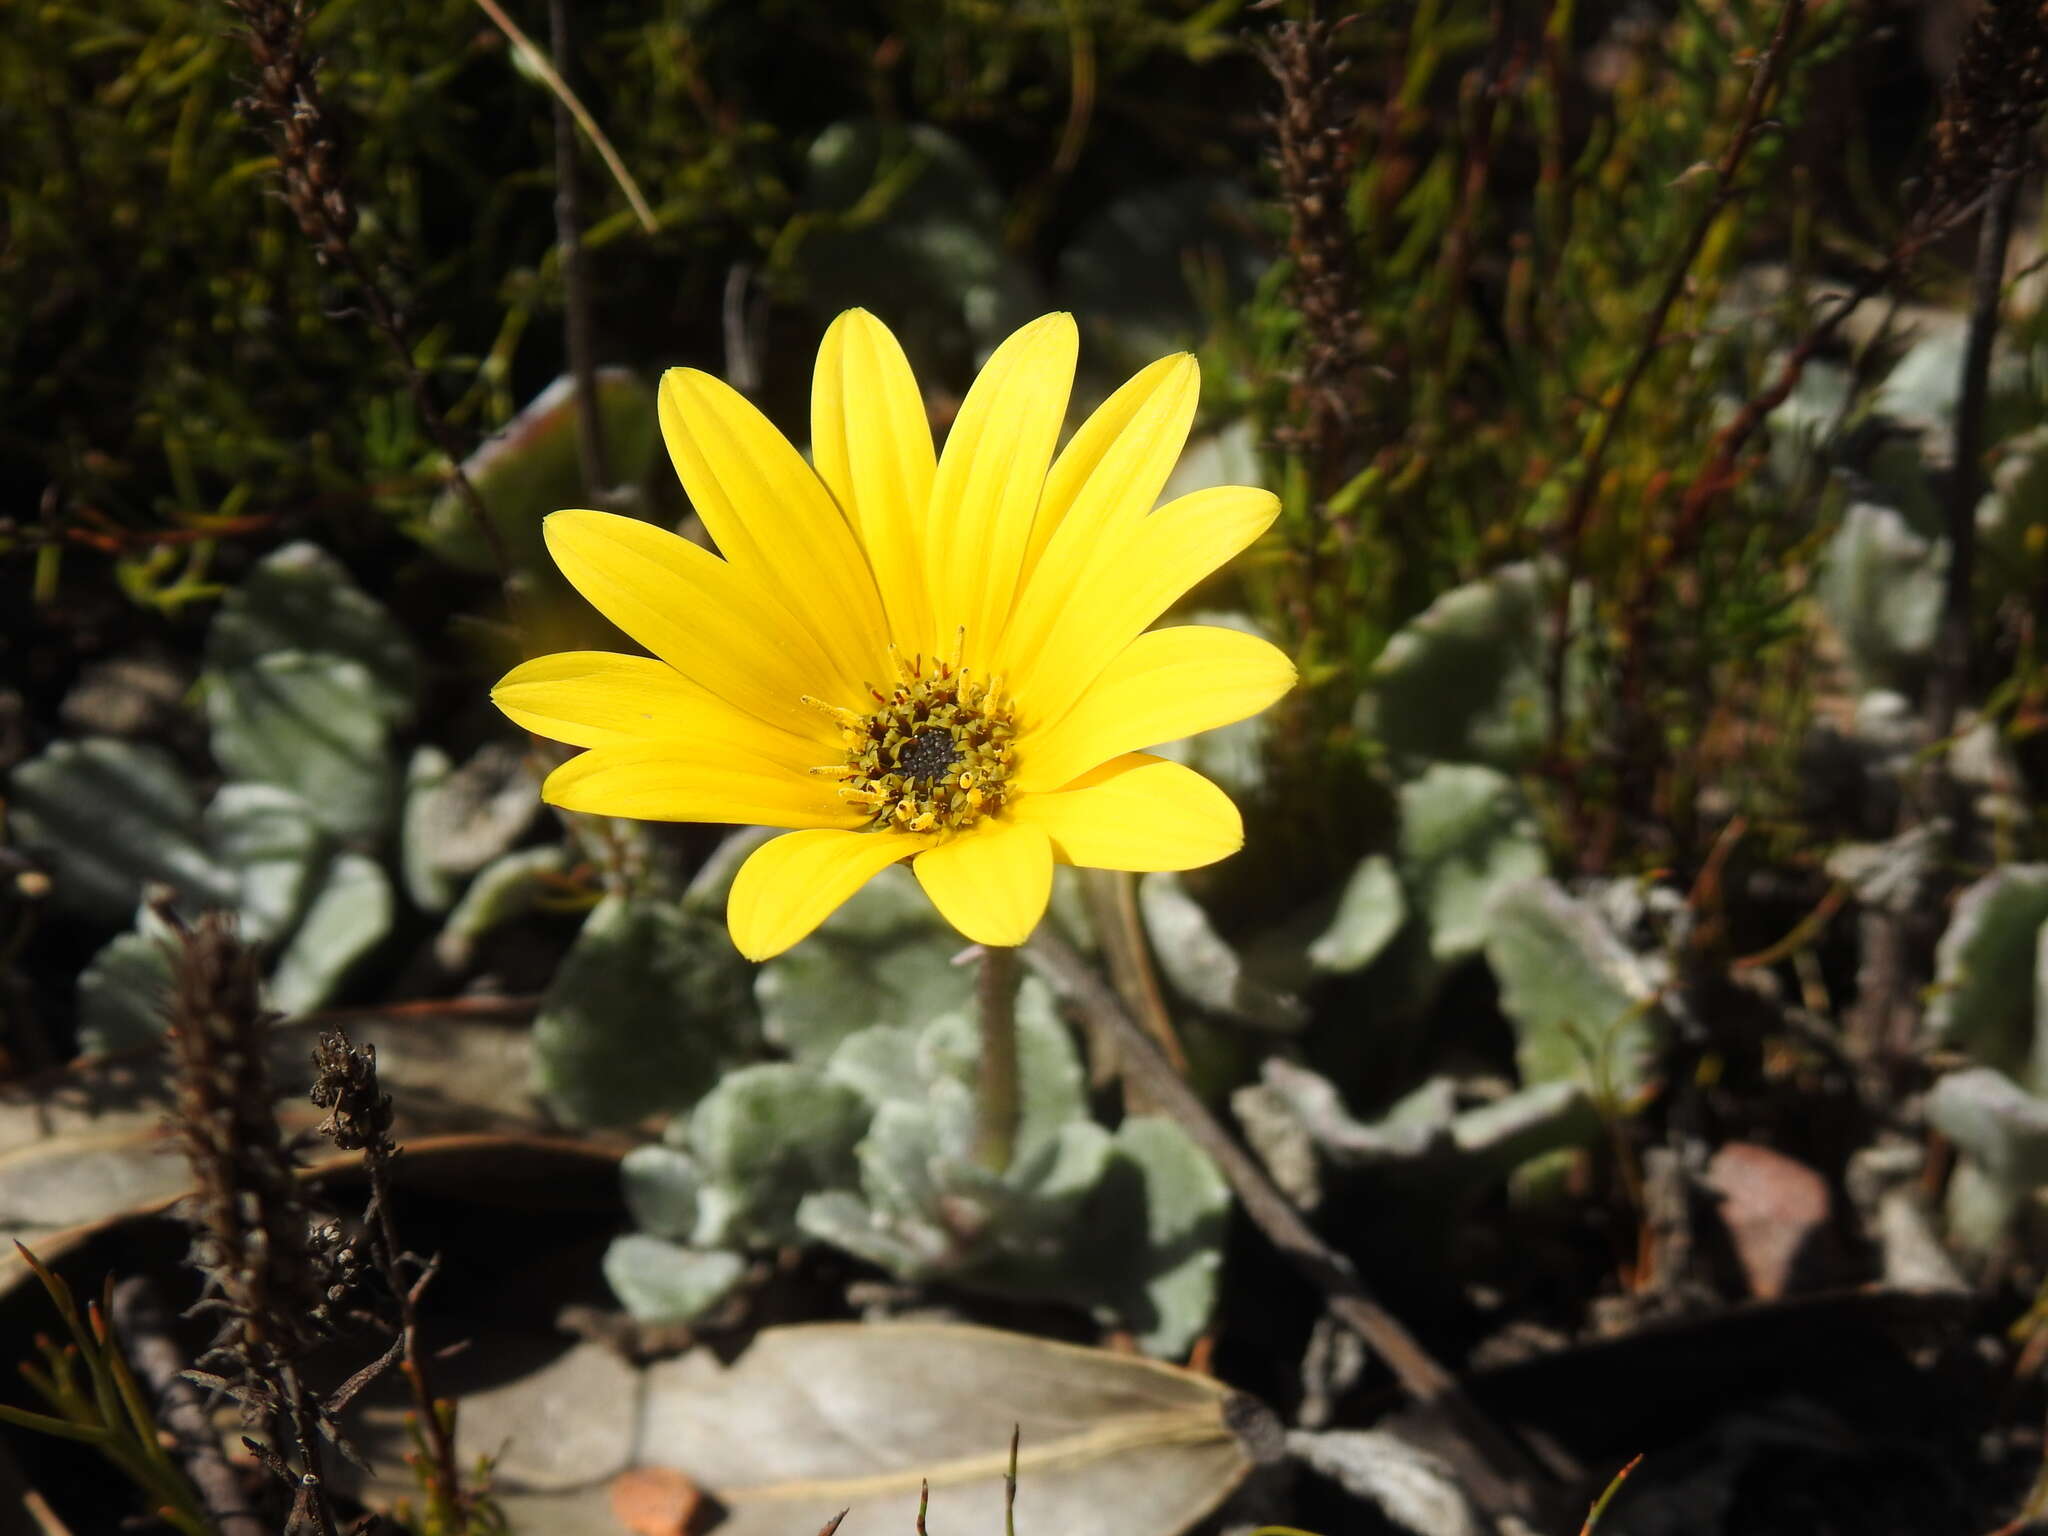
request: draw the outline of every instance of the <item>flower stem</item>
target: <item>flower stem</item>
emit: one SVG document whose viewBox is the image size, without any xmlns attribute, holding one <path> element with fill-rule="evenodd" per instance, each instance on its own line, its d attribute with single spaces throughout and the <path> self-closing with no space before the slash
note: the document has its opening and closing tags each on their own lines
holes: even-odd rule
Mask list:
<svg viewBox="0 0 2048 1536">
<path fill-rule="evenodd" d="M 984 946 L 978 987 L 981 1045 L 974 1155 L 983 1166 L 999 1174 L 1007 1171 L 1013 1157 L 1021 1109 L 1015 1017 L 1015 1002 L 1020 973 L 1017 949 L 1010 947 Z"/>
</svg>

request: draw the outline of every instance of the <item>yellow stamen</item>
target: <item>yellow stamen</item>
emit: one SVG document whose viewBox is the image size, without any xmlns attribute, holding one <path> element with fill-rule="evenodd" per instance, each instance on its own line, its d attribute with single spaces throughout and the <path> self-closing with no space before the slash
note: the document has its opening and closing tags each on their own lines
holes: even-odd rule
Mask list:
<svg viewBox="0 0 2048 1536">
<path fill-rule="evenodd" d="M 942 662 L 928 672 L 920 655 L 906 659 L 891 647 L 891 664 L 899 680 L 889 692 L 868 686 L 877 707 L 863 717 L 822 705 L 842 726 L 843 762 L 812 768 L 819 777 L 844 781 L 838 793 L 850 804 L 872 808 L 873 824 L 916 832 L 960 830 L 1002 810 L 1015 730 L 1007 704 L 987 685 L 970 678 L 958 658 L 965 648 L 962 630 L 953 664 Z"/>
</svg>

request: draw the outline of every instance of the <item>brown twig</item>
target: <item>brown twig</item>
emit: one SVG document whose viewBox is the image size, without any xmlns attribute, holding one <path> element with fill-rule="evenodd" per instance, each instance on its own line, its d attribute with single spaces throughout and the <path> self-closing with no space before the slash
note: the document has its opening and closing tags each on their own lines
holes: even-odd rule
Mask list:
<svg viewBox="0 0 2048 1536">
<path fill-rule="evenodd" d="M 2019 186 L 2018 175 L 2007 175 L 1995 188 L 1981 216 L 1958 401 L 1952 436 L 1953 454 L 1943 507 L 1949 554 L 1928 697 L 1929 738 L 1940 743 L 1952 734 L 1968 687 L 1972 666 L 1972 594 L 1975 564 L 1977 504 L 1982 495 L 1985 419 L 1992 353 L 1999 322 L 2006 258 L 2013 229 Z"/>
<path fill-rule="evenodd" d="M 186 1358 L 172 1337 L 170 1316 L 151 1279 L 136 1275 L 113 1285 L 108 1317 L 115 1335 L 139 1376 L 157 1397 L 157 1418 L 173 1440 L 180 1461 L 219 1536 L 271 1536 L 270 1522 L 252 1508 L 245 1487 L 223 1455 L 198 1390 L 184 1375 Z"/>
<path fill-rule="evenodd" d="M 1169 1064 L 1155 1043 L 1124 1009 L 1112 989 L 1065 940 L 1043 925 L 1026 951 L 1048 981 L 1090 1019 L 1115 1034 L 1127 1072 L 1143 1081 L 1153 1104 L 1174 1120 L 1219 1167 L 1249 1216 L 1275 1247 L 1321 1290 L 1332 1313 L 1382 1358 L 1411 1397 L 1440 1411 L 1453 1432 L 1452 1459 L 1471 1498 L 1496 1522 L 1508 1519 L 1554 1524 L 1556 1488 L 1530 1456 L 1483 1413 L 1456 1378 L 1402 1324 L 1367 1292 L 1350 1260 L 1323 1242 L 1300 1213 Z"/>
<path fill-rule="evenodd" d="M 565 302 L 564 317 L 565 348 L 575 392 L 578 449 L 585 491 L 596 493 L 612 484 L 606 451 L 593 346 L 591 302 L 581 243 L 580 195 L 575 126 L 564 92 L 553 95 L 554 150 L 557 183 L 554 211 Z M 559 70 L 567 74 L 571 58 L 569 0 L 549 0 L 551 46 Z"/>
<path fill-rule="evenodd" d="M 1126 872 L 1082 870 L 1082 887 L 1113 983 L 1126 1008 L 1159 1045 L 1171 1065 L 1184 1077 L 1189 1069 L 1185 1051 L 1175 1034 L 1148 950 L 1136 900 L 1134 876 Z M 1124 1082 L 1124 1107 L 1130 1114 L 1147 1112 L 1141 1084 Z M 1113 1043 L 1103 1042 L 1112 1073 L 1116 1056 Z"/>
<path fill-rule="evenodd" d="M 539 994 L 525 995 L 477 995 L 409 1000 L 378 1005 L 336 1007 L 299 1015 L 290 1022 L 295 1026 L 329 1025 L 348 1020 L 378 1020 L 398 1022 L 414 1019 L 457 1019 L 512 1023 L 528 1020 L 539 1010 L 542 999 Z"/>
</svg>

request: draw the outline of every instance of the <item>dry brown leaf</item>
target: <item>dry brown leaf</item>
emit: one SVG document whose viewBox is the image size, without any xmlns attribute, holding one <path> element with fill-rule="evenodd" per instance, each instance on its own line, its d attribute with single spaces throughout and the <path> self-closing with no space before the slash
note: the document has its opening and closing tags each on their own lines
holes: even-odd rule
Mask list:
<svg viewBox="0 0 2048 1536">
<path fill-rule="evenodd" d="M 768 1330 L 728 1369 L 703 1351 L 649 1368 L 639 1461 L 681 1469 L 729 1509 L 723 1536 L 780 1536 L 814 1527 L 845 1506 L 849 1536 L 897 1536 L 913 1527 L 921 1479 L 931 1482 L 932 1523 L 956 1530 L 1001 1530 L 1004 1474 L 1011 1425 L 1022 1427 L 1017 1518 L 1020 1530 L 1066 1536 L 1176 1536 L 1214 1509 L 1238 1484 L 1251 1462 L 1224 1419 L 1230 1390 L 1209 1379 L 1160 1363 L 988 1329 L 934 1324 L 827 1324 Z"/>
</svg>

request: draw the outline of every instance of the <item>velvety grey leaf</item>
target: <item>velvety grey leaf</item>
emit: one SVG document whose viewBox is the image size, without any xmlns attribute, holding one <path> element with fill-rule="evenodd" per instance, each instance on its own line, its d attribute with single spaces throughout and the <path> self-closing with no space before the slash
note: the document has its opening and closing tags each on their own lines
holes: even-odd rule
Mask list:
<svg viewBox="0 0 2048 1536">
<path fill-rule="evenodd" d="M 558 890 L 572 863 L 570 853 L 559 844 L 547 844 L 505 854 L 475 875 L 450 913 L 435 941 L 435 958 L 449 972 L 462 972 L 469 966 L 476 941 L 486 933 L 533 910 L 550 892 Z"/>
<path fill-rule="evenodd" d="M 805 1195 L 796 1212 L 796 1224 L 807 1237 L 873 1264 L 892 1275 L 935 1274 L 945 1260 L 944 1243 L 936 1234 L 917 1230 L 906 1238 L 891 1220 L 880 1215 L 860 1197 L 848 1191 L 827 1191 Z"/>
<path fill-rule="evenodd" d="M 273 1006 L 286 1013 L 302 1012 L 318 1006 L 332 995 L 350 967 L 389 934 L 394 911 L 391 887 L 379 864 L 361 855 L 344 852 L 327 865 L 303 917 L 271 968 L 268 990 Z"/>
<path fill-rule="evenodd" d="M 1793 486 L 1817 472 L 1831 436 L 1843 422 L 1857 381 L 1851 369 L 1816 359 L 1807 363 L 1789 396 L 1765 416 L 1770 442 L 1770 461 L 1774 477 L 1782 485 Z"/>
<path fill-rule="evenodd" d="M 1935 1038 L 1970 1053 L 1977 1062 L 2019 1078 L 2030 1073 L 2038 1050 L 2034 991 L 2039 940 L 2048 916 L 2048 864 L 2007 864 L 1969 886 L 1955 902 L 1947 927 L 1937 945 L 1935 986 L 1925 1013 L 1926 1027 Z M 2035 1081 L 2032 1086 L 2048 1088 L 2048 1081 Z"/>
<path fill-rule="evenodd" d="M 1452 1145 L 1464 1156 L 1468 1178 L 1482 1180 L 1506 1173 L 1531 1160 L 1561 1148 L 1588 1145 L 1602 1129 L 1599 1115 L 1585 1088 L 1577 1082 L 1564 1081 L 1534 1084 L 1491 1103 L 1464 1110 L 1450 1124 Z"/>
<path fill-rule="evenodd" d="M 1246 1084 L 1234 1090 L 1229 1104 L 1248 1144 L 1279 1188 L 1305 1212 L 1315 1212 L 1325 1196 L 1315 1141 L 1287 1098 L 1263 1082 Z"/>
<path fill-rule="evenodd" d="M 352 659 L 312 652 L 282 651 L 259 656 L 229 668 L 209 670 L 205 677 L 211 748 L 216 759 L 233 777 L 288 789 L 305 801 L 322 827 L 345 839 L 364 840 L 378 836 L 396 806 L 397 779 L 389 751 L 389 730 L 399 702 L 377 676 Z"/>
<path fill-rule="evenodd" d="M 1898 511 L 1872 501 L 1852 505 L 1827 547 L 1817 585 L 1818 596 L 1862 676 L 1872 681 L 1907 686 L 1920 675 L 1930 656 L 1939 619 L 1947 558 L 1945 543 L 1917 535 Z"/>
<path fill-rule="evenodd" d="M 1269 1057 L 1261 1066 L 1262 1083 L 1308 1133 L 1315 1145 L 1339 1166 L 1363 1166 L 1417 1160 L 1446 1144 L 1456 1112 L 1456 1088 L 1448 1078 L 1433 1078 L 1413 1090 L 1389 1109 L 1377 1123 L 1367 1124 L 1353 1117 L 1334 1084 L 1320 1074 L 1279 1057 Z"/>
<path fill-rule="evenodd" d="M 727 1251 L 693 1249 L 642 1232 L 615 1237 L 603 1259 L 604 1276 L 621 1303 L 641 1323 L 689 1323 L 724 1299 L 745 1275 L 748 1261 L 741 1255 Z"/>
<path fill-rule="evenodd" d="M 1407 918 L 1406 898 L 1391 859 L 1376 853 L 1361 861 L 1348 879 L 1337 910 L 1326 930 L 1311 943 L 1307 952 L 1311 963 L 1320 971 L 1343 974 L 1359 970 L 1372 962 L 1394 938 Z"/>
<path fill-rule="evenodd" d="M 1428 925 L 1432 952 L 1446 962 L 1478 952 L 1486 940 L 1488 904 L 1507 885 L 1546 874 L 1548 862 L 1541 835 L 1517 786 L 1503 774 L 1482 765 L 1438 763 L 1399 788 L 1401 870 Z"/>
<path fill-rule="evenodd" d="M 49 864 L 58 902 L 108 924 L 125 921 L 140 900 L 146 882 L 159 882 L 175 888 L 185 909 L 234 905 L 239 893 L 235 875 L 218 864 L 203 845 L 198 798 L 173 759 L 157 747 L 112 740 L 58 741 L 13 771 L 8 806 L 11 829 L 19 845 Z"/>
<path fill-rule="evenodd" d="M 1532 880 L 1502 889 L 1491 906 L 1485 953 L 1501 987 L 1500 1003 L 1516 1032 L 1518 1061 L 1525 1084 L 1567 1081 L 1603 1084 L 1623 1100 L 1640 1088 L 1653 1068 L 1661 1025 L 1646 970 L 1590 905 L 1573 899 L 1551 880 Z"/>
<path fill-rule="evenodd" d="M 1967 335 L 1965 317 L 1957 311 L 1921 316 L 1918 337 L 1872 392 L 1872 410 L 1917 433 L 1924 453 L 1944 466 L 1953 456 L 1952 431 L 1959 397 Z M 1993 351 L 1988 383 L 1986 442 L 1999 442 L 2035 421 L 2036 399 L 2029 356 L 2001 338 Z"/>
<path fill-rule="evenodd" d="M 1909 911 L 1932 874 L 1950 832 L 1944 824 L 1929 823 L 1907 828 L 1884 842 L 1842 844 L 1827 857 L 1826 870 L 1830 877 L 1852 885 L 1858 903 L 1899 914 Z"/>
<path fill-rule="evenodd" d="M 440 749 L 426 745 L 415 752 L 407 770 L 402 828 L 402 865 L 408 894 L 423 911 L 443 911 L 455 899 L 464 879 L 505 854 L 533 822 L 541 808 L 538 779 L 522 750 L 504 742 L 489 742 L 457 768 Z"/>
<path fill-rule="evenodd" d="M 620 1167 L 622 1193 L 629 1212 L 640 1229 L 655 1236 L 678 1242 L 687 1242 L 696 1226 L 702 1177 L 694 1159 L 686 1153 L 667 1146 L 651 1145 L 634 1148 L 623 1157 Z"/>
<path fill-rule="evenodd" d="M 1080 1246 L 1081 1256 L 1098 1255 L 1117 1283 L 1110 1293 L 1113 1309 L 1147 1354 L 1165 1358 L 1183 1357 L 1209 1324 L 1215 1308 L 1231 1192 L 1219 1169 L 1176 1124 L 1156 1116 L 1128 1116 L 1115 1134 L 1113 1157 L 1092 1210 L 1091 1230 Z"/>
<path fill-rule="evenodd" d="M 612 895 L 594 908 L 546 994 L 534 1025 L 536 1091 L 571 1125 L 612 1125 L 691 1106 L 746 1049 L 755 1031 L 746 970 L 721 926 L 682 913 L 673 903 Z"/>
<path fill-rule="evenodd" d="M 2030 1188 L 2048 1182 L 2048 1100 L 2026 1092 L 2005 1073 L 1979 1065 L 1946 1074 L 1930 1090 L 1926 1103 L 1927 1122 L 1955 1142 L 1958 1148 L 2003 1183 Z"/>
<path fill-rule="evenodd" d="M 239 890 L 236 905 L 241 933 L 255 943 L 281 939 L 296 924 L 312 897 L 314 879 L 326 863 L 327 838 L 307 803 L 289 790 L 270 784 L 228 783 L 218 791 L 202 817 L 205 834 L 215 859 L 236 874 Z"/>
<path fill-rule="evenodd" d="M 2035 568 L 2042 539 L 2048 536 L 2048 426 L 2036 426 L 2002 444 L 1992 490 L 1979 504 L 1977 514 L 1979 570 L 1997 593 L 2017 592 Z"/>
<path fill-rule="evenodd" d="M 1486 578 L 1444 593 L 1389 641 L 1371 670 L 1355 716 L 1361 734 L 1379 740 L 1398 761 L 1482 762 L 1510 770 L 1527 765 L 1542 748 L 1549 725 L 1543 670 L 1556 577 L 1531 561 L 1504 566 Z M 1568 677 L 1567 698 L 1574 697 L 1581 680 Z"/>
<path fill-rule="evenodd" d="M 753 985 L 767 1038 L 800 1060 L 820 1064 L 848 1037 L 876 1023 L 917 1027 L 970 1005 L 975 981 L 975 968 L 953 964 L 965 944 L 936 914 L 908 869 L 890 868 L 879 875 L 827 919 L 818 932 L 761 967 Z"/>
<path fill-rule="evenodd" d="M 1151 873 L 1140 879 L 1138 893 L 1140 910 L 1162 973 L 1179 993 L 1202 1008 L 1237 1021 L 1272 1031 L 1291 1032 L 1305 1025 L 1308 1013 L 1299 998 L 1274 988 L 1250 973 L 1239 954 L 1216 932 L 1205 911 L 1173 874 Z"/>
<path fill-rule="evenodd" d="M 972 1145 L 973 1103 L 957 1084 L 934 1084 L 928 1102 L 893 1101 L 878 1107 L 857 1150 L 861 1195 L 875 1216 L 910 1227 L 924 1226 L 939 1239 L 929 1245 L 933 1263 L 959 1257 L 957 1246 L 934 1217 L 944 1188 L 937 1180 L 943 1163 L 964 1161 Z"/>
<path fill-rule="evenodd" d="M 1982 1065 L 1947 1074 L 1936 1083 L 1925 1101 L 1928 1125 L 1953 1140 L 1964 1160 L 1947 1192 L 1951 1236 L 1973 1252 L 1984 1252 L 2005 1235 L 2021 1204 L 2048 1179 L 2048 1100 L 2028 1093 L 2003 1072 Z"/>
<path fill-rule="evenodd" d="M 88 1053 L 114 1052 L 145 1044 L 162 1036 L 166 1025 L 164 1012 L 171 981 L 170 958 L 160 939 L 150 935 L 124 932 L 105 944 L 80 975 L 77 983 L 79 1048 Z"/>
<path fill-rule="evenodd" d="M 365 697 L 382 712 L 387 724 L 398 724 L 410 715 L 418 683 L 418 663 L 410 639 L 380 603 L 363 591 L 339 561 L 311 542 L 298 541 L 269 554 L 225 595 L 208 631 L 205 653 L 207 671 L 220 674 L 258 665 L 268 657 L 294 652 L 351 662 L 368 674 L 374 686 L 364 689 Z"/>
<path fill-rule="evenodd" d="M 828 1078 L 854 1089 L 872 1108 L 894 1099 L 918 1100 L 927 1086 L 917 1055 L 922 1031 L 906 1026 L 876 1025 L 849 1037 L 833 1052 L 824 1069 Z"/>
<path fill-rule="evenodd" d="M 763 1063 L 728 1072 L 698 1104 L 690 1117 L 689 1143 L 702 1174 L 694 1240 L 699 1246 L 738 1245 L 765 1246 L 799 1241 L 795 1212 L 805 1194 L 854 1185 L 856 1174 L 855 1149 L 869 1126 L 871 1107 L 853 1089 L 814 1070 L 791 1063 Z"/>
</svg>

